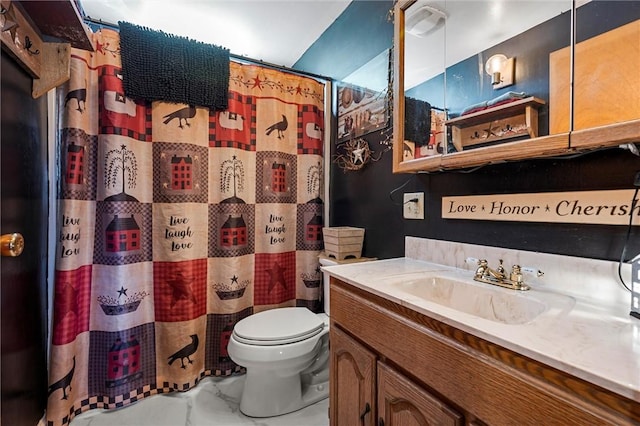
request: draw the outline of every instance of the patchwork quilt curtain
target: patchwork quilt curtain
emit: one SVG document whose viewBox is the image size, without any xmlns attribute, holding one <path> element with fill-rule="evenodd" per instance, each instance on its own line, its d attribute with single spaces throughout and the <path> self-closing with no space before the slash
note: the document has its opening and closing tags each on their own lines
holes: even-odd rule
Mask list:
<svg viewBox="0 0 640 426">
<path fill-rule="evenodd" d="M 59 161 L 58 216 L 51 355 L 47 417 L 49 425 L 67 425 L 74 416 L 91 408 L 118 408 L 154 394 L 190 390 L 205 376 L 222 376 L 244 371 L 230 360 L 226 347 L 235 322 L 255 312 L 283 306 L 305 306 L 318 313 L 322 279 L 317 258 L 322 246 L 324 84 L 316 80 L 255 65 L 231 63 L 227 110 L 215 112 L 200 106 L 158 102 L 133 101 L 123 95 L 118 32 L 103 29 L 95 34 L 96 52 L 72 50 L 72 78 L 59 92 Z"/>
</svg>

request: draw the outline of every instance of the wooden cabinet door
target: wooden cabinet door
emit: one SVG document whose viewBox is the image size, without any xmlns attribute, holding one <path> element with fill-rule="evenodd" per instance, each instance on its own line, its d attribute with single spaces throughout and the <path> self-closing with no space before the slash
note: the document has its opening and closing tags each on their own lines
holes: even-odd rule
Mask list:
<svg viewBox="0 0 640 426">
<path fill-rule="evenodd" d="M 330 349 L 331 357 L 330 368 L 331 372 L 330 387 L 330 426 L 375 426 L 375 379 L 376 355 L 371 352 L 333 325 L 330 332 Z"/>
<path fill-rule="evenodd" d="M 463 424 L 463 417 L 402 375 L 380 362 L 378 366 L 378 401 L 377 405 L 379 421 L 378 426 L 426 426 L 430 425 L 447 426 L 459 426 Z"/>
</svg>

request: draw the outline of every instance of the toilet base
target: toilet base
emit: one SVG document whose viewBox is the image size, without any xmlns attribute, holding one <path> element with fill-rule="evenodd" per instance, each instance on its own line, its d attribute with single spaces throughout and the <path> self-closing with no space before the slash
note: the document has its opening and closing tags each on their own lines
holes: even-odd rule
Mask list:
<svg viewBox="0 0 640 426">
<path fill-rule="evenodd" d="M 268 372 L 261 372 L 258 378 L 248 372 L 246 378 L 240 404 L 240 411 L 247 416 L 259 418 L 273 417 L 293 412 L 301 409 L 327 398 L 329 392 L 328 369 L 311 374 L 306 378 L 301 378 L 301 374 L 285 377 Z"/>
</svg>

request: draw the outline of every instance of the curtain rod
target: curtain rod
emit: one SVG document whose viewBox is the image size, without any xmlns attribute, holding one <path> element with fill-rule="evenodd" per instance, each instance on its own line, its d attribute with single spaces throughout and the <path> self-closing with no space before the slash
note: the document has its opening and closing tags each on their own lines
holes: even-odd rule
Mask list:
<svg viewBox="0 0 640 426">
<path fill-rule="evenodd" d="M 249 57 L 230 53 L 230 58 L 246 62 L 264 66 L 274 69 L 287 72 L 294 73 L 299 75 L 313 78 L 328 81 L 332 81 L 333 79 L 329 77 L 309 72 L 297 70 L 292 68 L 267 62 Z M 119 28 L 118 24 L 117 24 L 86 16 L 82 19 L 88 22 L 88 23 L 113 29 L 118 30 Z"/>
</svg>

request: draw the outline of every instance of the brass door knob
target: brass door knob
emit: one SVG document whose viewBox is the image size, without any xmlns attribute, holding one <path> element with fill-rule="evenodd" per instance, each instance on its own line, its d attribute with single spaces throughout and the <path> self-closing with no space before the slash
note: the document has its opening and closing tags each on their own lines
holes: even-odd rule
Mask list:
<svg viewBox="0 0 640 426">
<path fill-rule="evenodd" d="M 14 257 L 19 256 L 22 252 L 24 248 L 24 240 L 23 236 L 19 233 L 15 233 L 11 234 L 5 234 L 0 237 L 0 249 L 2 257 Z"/>
</svg>

